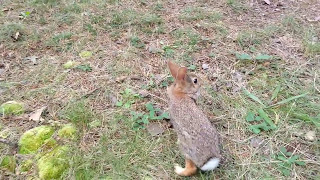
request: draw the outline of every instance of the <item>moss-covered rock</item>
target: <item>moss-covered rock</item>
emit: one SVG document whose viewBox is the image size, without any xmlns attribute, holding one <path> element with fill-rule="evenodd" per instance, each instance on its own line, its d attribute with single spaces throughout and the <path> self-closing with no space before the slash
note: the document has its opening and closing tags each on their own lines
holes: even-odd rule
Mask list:
<svg viewBox="0 0 320 180">
<path fill-rule="evenodd" d="M 63 173 L 63 172 L 69 168 L 69 164 L 68 153 L 69 149 L 65 146 L 60 146 L 55 148 L 55 149 L 44 155 L 38 160 L 37 167 L 38 165 L 39 175 L 40 179 L 45 179 L 43 180 L 52 179 L 56 179 L 60 177 Z"/>
<path fill-rule="evenodd" d="M 58 136 L 62 138 L 71 139 L 75 139 L 76 137 L 77 130 L 76 127 L 75 127 L 71 124 L 67 124 L 63 126 L 58 132 Z"/>
<path fill-rule="evenodd" d="M 48 126 L 40 126 L 35 128 L 34 128 L 27 131 L 22 135 L 19 141 L 19 146 L 20 148 L 19 153 L 24 154 L 31 154 L 37 152 L 37 151 L 41 146 L 45 144 L 51 146 L 55 142 L 54 139 L 50 140 L 47 139 L 50 139 L 54 132 L 54 130 L 52 127 Z"/>
<path fill-rule="evenodd" d="M 23 172 L 27 172 L 31 169 L 33 165 L 33 161 L 29 159 L 30 160 L 26 160 L 21 163 L 20 167 L 20 171 Z"/>
<path fill-rule="evenodd" d="M 2 160 L 0 166 L 2 168 L 4 168 L 10 171 L 11 172 L 15 172 L 16 165 L 16 161 L 14 156 L 5 156 Z"/>
<path fill-rule="evenodd" d="M 5 103 L 3 103 L 0 107 L 0 114 L 7 115 L 19 115 L 23 113 L 24 113 L 24 105 L 21 103 L 14 101 L 9 101 Z"/>
</svg>

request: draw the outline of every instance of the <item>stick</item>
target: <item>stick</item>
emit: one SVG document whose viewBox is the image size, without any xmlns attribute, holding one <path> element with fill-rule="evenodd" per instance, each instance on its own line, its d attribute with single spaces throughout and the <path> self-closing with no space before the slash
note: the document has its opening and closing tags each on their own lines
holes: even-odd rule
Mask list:
<svg viewBox="0 0 320 180">
<path fill-rule="evenodd" d="M 10 146 L 17 147 L 18 147 L 18 144 L 14 142 L 12 142 L 2 138 L 0 138 L 0 143 L 2 143 Z"/>
</svg>

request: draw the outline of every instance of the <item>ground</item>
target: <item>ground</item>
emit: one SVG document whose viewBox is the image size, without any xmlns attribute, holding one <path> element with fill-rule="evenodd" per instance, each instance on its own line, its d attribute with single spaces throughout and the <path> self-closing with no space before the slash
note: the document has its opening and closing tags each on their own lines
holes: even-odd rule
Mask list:
<svg viewBox="0 0 320 180">
<path fill-rule="evenodd" d="M 26 109 L 23 115 L 1 116 L 1 138 L 11 142 L 17 142 L 22 134 L 29 129 L 42 125 L 51 125 L 57 129 L 65 124 L 72 123 L 78 128 L 78 135 L 75 141 L 57 141 L 71 149 L 68 169 L 62 174 L 61 179 L 188 179 L 174 175 L 174 163 L 183 164 L 184 160 L 179 152 L 174 131 L 162 117 L 158 120 L 151 118 L 152 108 L 158 108 L 163 112 L 168 112 L 168 99 L 165 88 L 172 82 L 167 66 L 167 61 L 171 60 L 186 67 L 203 79 L 202 95 L 198 103 L 218 130 L 221 138 L 221 149 L 224 158 L 219 168 L 212 172 L 200 172 L 191 179 L 320 179 L 320 148 L 319 144 L 320 108 L 320 2 L 316 0 L 269 0 L 255 0 L 177 1 L 137 0 L 131 1 L 109 0 L 79 0 L 75 1 L 61 0 L 5 0 L 0 2 L 0 104 L 10 101 L 22 102 Z M 2 171 L 2 178 L 21 179 L 39 176 L 36 167 L 27 173 Z M 0 144 L 0 154 L 2 159 L 9 154 L 16 156 L 18 165 L 25 157 L 14 152 L 8 145 Z M 165 131 L 153 137 L 146 129 L 148 123 L 160 123 Z M 45 106 L 41 121 L 30 120 L 27 115 Z M 152 104 L 146 107 L 147 102 Z"/>
</svg>

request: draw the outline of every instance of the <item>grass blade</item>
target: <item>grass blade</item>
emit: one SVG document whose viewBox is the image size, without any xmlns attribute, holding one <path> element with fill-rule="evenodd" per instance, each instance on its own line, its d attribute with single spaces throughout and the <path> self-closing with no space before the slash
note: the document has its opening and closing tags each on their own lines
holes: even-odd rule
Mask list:
<svg viewBox="0 0 320 180">
<path fill-rule="evenodd" d="M 246 95 L 253 100 L 257 102 L 265 107 L 265 106 L 260 99 L 253 94 L 248 91 L 249 90 L 243 89 L 245 95 Z"/>
<path fill-rule="evenodd" d="M 271 126 L 271 129 L 276 129 L 276 126 L 268 116 L 263 110 L 264 109 L 259 109 L 258 112 L 259 114 L 265 121 L 267 123 Z"/>
<path fill-rule="evenodd" d="M 282 86 L 278 85 L 272 94 L 272 96 L 270 100 L 271 102 L 277 97 L 279 92 L 281 88 L 281 87 Z"/>
<path fill-rule="evenodd" d="M 293 100 L 306 96 L 308 93 L 304 93 L 304 94 L 299 95 L 288 98 L 277 103 L 270 106 L 269 107 L 277 106 L 280 105 L 285 104 Z"/>
</svg>

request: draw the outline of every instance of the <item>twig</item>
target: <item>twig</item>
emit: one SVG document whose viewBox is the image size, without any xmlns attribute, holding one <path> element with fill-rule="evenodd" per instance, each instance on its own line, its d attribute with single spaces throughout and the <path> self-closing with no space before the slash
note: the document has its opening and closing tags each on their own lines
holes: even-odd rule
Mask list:
<svg viewBox="0 0 320 180">
<path fill-rule="evenodd" d="M 6 144 L 7 145 L 15 147 L 14 148 L 18 147 L 18 144 L 14 142 L 12 142 L 2 138 L 0 138 L 0 143 Z"/>
<path fill-rule="evenodd" d="M 314 82 L 314 87 L 318 92 L 319 94 L 320 92 L 320 91 L 317 87 L 316 85 L 316 81 L 317 73 L 315 71 Z"/>
<path fill-rule="evenodd" d="M 168 101 L 160 97 L 148 92 L 148 94 L 163 101 L 167 103 L 168 103 Z"/>
</svg>

